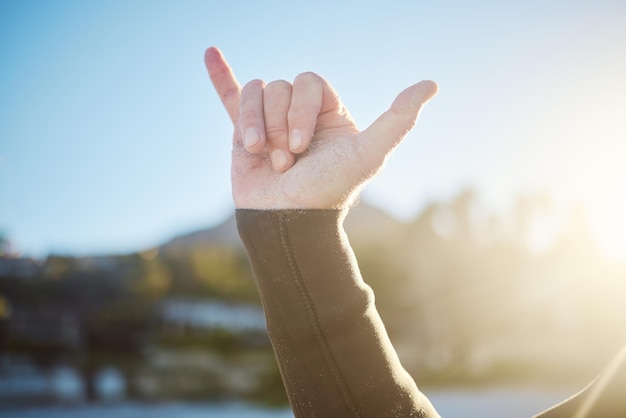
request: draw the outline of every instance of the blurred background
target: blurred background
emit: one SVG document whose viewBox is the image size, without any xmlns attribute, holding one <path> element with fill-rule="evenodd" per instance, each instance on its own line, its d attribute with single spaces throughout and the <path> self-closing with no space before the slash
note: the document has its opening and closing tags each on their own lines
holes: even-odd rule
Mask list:
<svg viewBox="0 0 626 418">
<path fill-rule="evenodd" d="M 289 416 L 254 283 L 233 220 L 229 174 L 231 125 L 205 73 L 202 54 L 209 45 L 220 46 L 242 83 L 255 78 L 292 80 L 300 72 L 315 71 L 332 83 L 362 129 L 387 108 L 400 90 L 424 78 L 438 81 L 441 93 L 422 111 L 421 120 L 347 217 L 346 228 L 366 281 L 375 289 L 378 307 L 404 364 L 444 414 L 481 399 L 506 408 L 515 402 L 543 408 L 591 380 L 626 342 L 626 53 L 626 3 L 619 1 L 461 1 L 329 2 L 109 1 L 105 2 L 0 0 L 0 402 L 15 414 L 25 408 L 65 405 L 126 405 L 130 402 L 190 401 L 229 406 L 212 412 L 220 416 L 245 416 L 237 402 L 244 402 L 246 415 L 258 417 L 267 412 Z M 489 399 L 458 395 L 476 389 L 488 391 Z"/>
</svg>

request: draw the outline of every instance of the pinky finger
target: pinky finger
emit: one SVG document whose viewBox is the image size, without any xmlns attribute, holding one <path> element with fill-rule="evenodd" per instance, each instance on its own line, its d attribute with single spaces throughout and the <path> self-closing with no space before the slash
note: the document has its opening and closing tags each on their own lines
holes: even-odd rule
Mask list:
<svg viewBox="0 0 626 418">
<path fill-rule="evenodd" d="M 238 115 L 240 92 L 240 87 L 228 63 L 219 49 L 215 47 L 209 47 L 205 53 L 205 64 L 212 82 L 226 110 L 230 117 L 234 125 L 237 121 Z"/>
</svg>

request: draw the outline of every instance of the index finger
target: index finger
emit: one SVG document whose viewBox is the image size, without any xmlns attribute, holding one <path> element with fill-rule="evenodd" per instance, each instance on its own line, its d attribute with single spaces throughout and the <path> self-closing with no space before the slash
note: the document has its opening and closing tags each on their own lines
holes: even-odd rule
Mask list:
<svg viewBox="0 0 626 418">
<path fill-rule="evenodd" d="M 209 47 L 205 53 L 205 63 L 211 80 L 223 104 L 234 125 L 238 117 L 241 88 L 232 70 L 219 49 L 215 47 Z"/>
</svg>

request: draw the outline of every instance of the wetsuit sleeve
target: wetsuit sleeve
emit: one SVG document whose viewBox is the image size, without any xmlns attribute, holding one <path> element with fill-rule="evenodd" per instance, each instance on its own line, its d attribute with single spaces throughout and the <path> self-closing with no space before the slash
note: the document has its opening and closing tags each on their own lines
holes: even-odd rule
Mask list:
<svg viewBox="0 0 626 418">
<path fill-rule="evenodd" d="M 624 347 L 616 357 L 594 381 L 584 389 L 573 397 L 538 415 L 534 418 L 588 418 L 592 417 L 611 418 L 626 418 L 626 347 Z"/>
<path fill-rule="evenodd" d="M 428 400 L 417 388 L 414 381 L 402 367 L 375 307 L 373 291 L 362 281 L 356 260 L 343 231 L 342 223 L 344 212 L 336 210 L 284 210 L 268 211 L 239 209 L 236 214 L 238 229 L 247 251 L 264 307 L 269 334 L 291 405 L 296 417 L 439 417 Z"/>
</svg>

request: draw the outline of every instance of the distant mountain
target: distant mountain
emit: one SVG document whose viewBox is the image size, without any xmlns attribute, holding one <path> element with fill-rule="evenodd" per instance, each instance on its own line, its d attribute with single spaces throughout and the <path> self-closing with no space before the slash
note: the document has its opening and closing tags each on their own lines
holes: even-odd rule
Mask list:
<svg viewBox="0 0 626 418">
<path fill-rule="evenodd" d="M 380 209 L 363 202 L 356 206 L 351 208 L 344 222 L 344 226 L 350 242 L 354 245 L 367 245 L 395 240 L 405 235 L 408 229 L 407 224 L 390 215 L 386 212 Z"/>
<path fill-rule="evenodd" d="M 161 246 L 161 250 L 167 252 L 176 252 L 174 253 L 184 252 L 190 248 L 209 245 L 236 247 L 237 248 L 243 249 L 243 245 L 240 240 L 237 230 L 235 216 L 233 214 L 222 222 L 213 227 L 205 228 L 192 232 L 177 236 Z"/>
<path fill-rule="evenodd" d="M 363 202 L 351 209 L 344 222 L 344 226 L 351 243 L 366 244 L 397 238 L 406 231 L 406 224 L 400 221 L 381 210 Z M 234 247 L 240 249 L 244 249 L 237 232 L 235 217 L 233 214 L 221 223 L 213 227 L 203 229 L 178 236 L 161 246 L 161 250 L 165 252 L 183 252 L 193 247 L 210 245 Z"/>
</svg>

